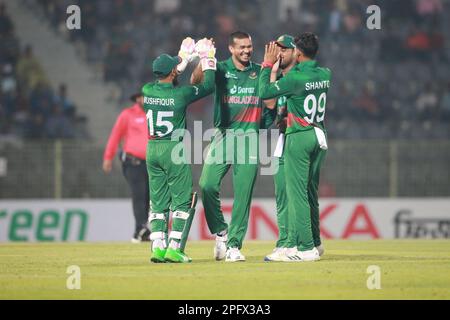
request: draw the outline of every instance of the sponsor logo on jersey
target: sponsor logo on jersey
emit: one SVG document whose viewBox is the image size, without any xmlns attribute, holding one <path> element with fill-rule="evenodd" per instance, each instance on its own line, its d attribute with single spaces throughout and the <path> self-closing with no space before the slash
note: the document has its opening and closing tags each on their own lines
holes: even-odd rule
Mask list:
<svg viewBox="0 0 450 320">
<path fill-rule="evenodd" d="M 277 80 L 274 84 L 275 88 L 279 91 L 281 90 L 278 84 L 278 82 Z"/>
<path fill-rule="evenodd" d="M 230 79 L 238 79 L 237 75 L 233 74 L 228 71 L 227 71 L 225 75 L 225 78 Z"/>
<path fill-rule="evenodd" d="M 254 94 L 255 92 L 255 88 L 253 87 L 242 87 L 234 85 L 233 86 L 229 91 L 231 95 L 236 94 Z"/>
<path fill-rule="evenodd" d="M 257 74 L 255 71 L 253 72 L 249 75 L 249 79 L 252 79 L 253 80 L 257 78 Z"/>
</svg>

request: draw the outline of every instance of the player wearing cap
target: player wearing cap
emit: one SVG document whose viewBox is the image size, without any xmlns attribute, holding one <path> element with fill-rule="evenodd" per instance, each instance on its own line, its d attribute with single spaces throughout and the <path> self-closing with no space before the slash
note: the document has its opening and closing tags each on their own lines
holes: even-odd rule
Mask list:
<svg viewBox="0 0 450 320">
<path fill-rule="evenodd" d="M 214 249 L 214 259 L 219 260 L 224 259 L 228 262 L 245 261 L 245 257 L 240 251 L 247 229 L 252 195 L 258 167 L 258 132 L 260 125 L 262 110 L 262 101 L 259 96 L 258 89 L 258 79 L 260 71 L 260 65 L 251 61 L 253 49 L 251 36 L 244 32 L 238 31 L 231 34 L 229 38 L 229 50 L 232 57 L 218 63 L 215 81 L 215 98 L 214 125 L 216 129 L 215 135 L 211 141 L 199 183 L 202 193 L 202 198 L 207 222 L 210 232 L 216 235 L 216 243 Z M 233 165 L 233 180 L 234 198 L 231 221 L 229 226 L 225 221 L 221 209 L 219 195 L 221 180 Z M 201 77 L 194 73 L 192 79 L 195 84 Z M 245 141 L 251 142 L 244 146 Z"/>
<path fill-rule="evenodd" d="M 275 195 L 276 199 L 277 219 L 277 224 L 279 233 L 275 248 L 272 253 L 265 257 L 264 261 L 280 261 L 288 248 L 295 246 L 295 242 L 291 245 L 288 240 L 288 206 L 284 168 L 284 156 L 282 154 L 274 156 L 278 157 L 278 167 L 274 175 Z M 285 75 L 297 64 L 295 52 L 295 47 L 294 38 L 289 35 L 282 35 L 277 39 L 276 43 L 280 49 L 279 58 L 272 68 L 270 79 L 271 83 L 280 79 Z M 283 143 L 286 126 L 286 118 L 287 114 L 286 101 L 286 96 L 276 98 L 276 102 L 270 105 L 276 106 L 276 125 L 280 131 L 281 144 Z"/>
<path fill-rule="evenodd" d="M 215 49 L 211 41 L 206 39 L 200 40 L 197 46 L 197 52 L 204 75 L 204 81 L 198 85 L 176 86 L 178 73 L 186 67 L 185 59 L 190 59 L 194 52 L 195 43 L 192 39 L 188 38 L 183 41 L 179 56 L 173 57 L 163 53 L 153 61 L 153 72 L 159 79 L 155 82 L 146 84 L 142 90 L 144 98 L 144 107 L 148 121 L 149 135 L 146 160 L 150 183 L 150 195 L 151 201 L 149 219 L 151 231 L 152 249 L 151 262 L 190 262 L 191 260 L 184 252 L 185 246 L 195 210 L 196 197 L 192 195 L 192 177 L 190 165 L 186 163 L 182 139 L 186 125 L 186 109 L 189 104 L 204 97 L 212 92 L 214 85 L 214 72 L 216 68 Z M 172 230 L 168 235 L 169 212 L 173 211 Z"/>
<path fill-rule="evenodd" d="M 277 214 L 277 222 L 279 234 L 275 249 L 263 259 L 266 261 L 282 261 L 288 248 L 296 247 L 296 237 L 292 232 L 288 233 L 288 202 L 286 190 L 286 185 L 284 169 L 284 157 L 281 151 L 279 154 L 275 154 L 275 157 L 278 157 L 278 167 L 274 177 L 275 190 Z M 297 58 L 295 52 L 295 39 L 290 35 L 285 35 L 280 36 L 276 41 L 276 43 L 280 49 L 279 58 L 272 68 L 270 79 L 271 83 L 279 80 L 289 72 L 297 63 Z M 274 108 L 276 116 L 276 125 L 280 131 L 280 136 L 279 143 L 283 144 L 285 139 L 287 112 L 287 108 L 286 104 L 287 98 L 284 96 L 276 99 L 276 108 Z M 323 253 L 323 248 L 321 244 L 318 249 L 321 256 Z M 321 237 L 315 234 L 315 229 L 313 229 L 313 238 Z M 271 110 L 266 108 L 265 114 L 269 114 L 266 110 Z M 270 126 L 271 123 L 266 123 L 266 126 Z M 269 115 L 266 119 L 271 120 Z M 288 235 L 291 236 L 289 241 Z"/>
<path fill-rule="evenodd" d="M 271 69 L 279 58 L 280 49 L 275 42 L 267 45 L 260 80 L 260 91 L 261 97 L 267 99 L 285 96 L 287 107 L 287 121 L 286 138 L 284 154 L 284 168 L 288 201 L 288 239 L 296 238 L 296 247 L 287 250 L 282 260 L 291 262 L 320 260 L 320 254 L 317 248 L 321 245 L 320 240 L 318 192 L 320 169 L 328 148 L 326 139 L 324 122 L 327 93 L 330 86 L 331 72 L 328 68 L 320 68 L 314 59 L 317 53 L 319 44 L 317 36 L 311 33 L 303 33 L 295 39 L 295 53 L 298 64 L 294 67 L 281 79 L 270 84 Z"/>
</svg>

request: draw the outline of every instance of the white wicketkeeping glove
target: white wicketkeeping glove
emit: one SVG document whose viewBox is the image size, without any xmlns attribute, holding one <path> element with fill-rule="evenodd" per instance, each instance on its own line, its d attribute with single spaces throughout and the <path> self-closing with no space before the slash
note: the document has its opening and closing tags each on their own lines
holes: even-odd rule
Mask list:
<svg viewBox="0 0 450 320">
<path fill-rule="evenodd" d="M 195 47 L 195 51 L 197 54 L 199 56 L 202 68 L 202 71 L 209 70 L 216 70 L 216 65 L 217 61 L 215 57 L 216 49 L 213 44 L 212 41 L 206 38 L 202 38 L 204 39 L 199 40 L 196 45 Z"/>
<path fill-rule="evenodd" d="M 177 66 L 177 70 L 180 75 L 186 68 L 188 64 L 189 63 L 193 61 L 196 56 L 195 50 L 196 44 L 195 45 L 195 40 L 190 37 L 188 37 L 183 40 L 179 50 L 178 55 L 182 60 L 182 62 Z"/>
</svg>

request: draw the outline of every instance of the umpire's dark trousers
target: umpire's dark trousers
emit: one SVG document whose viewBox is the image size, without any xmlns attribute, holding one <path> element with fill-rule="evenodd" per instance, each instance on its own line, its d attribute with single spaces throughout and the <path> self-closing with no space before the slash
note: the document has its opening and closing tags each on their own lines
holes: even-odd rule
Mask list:
<svg viewBox="0 0 450 320">
<path fill-rule="evenodd" d="M 123 173 L 130 187 L 132 196 L 132 204 L 135 221 L 135 232 L 134 237 L 136 238 L 138 234 L 143 228 L 147 228 L 149 205 L 149 180 L 146 165 L 146 161 L 127 155 L 122 162 Z"/>
</svg>

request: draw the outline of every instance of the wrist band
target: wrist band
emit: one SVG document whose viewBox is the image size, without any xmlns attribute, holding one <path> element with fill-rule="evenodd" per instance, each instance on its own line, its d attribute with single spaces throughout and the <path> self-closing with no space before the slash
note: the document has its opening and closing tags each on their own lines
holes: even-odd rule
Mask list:
<svg viewBox="0 0 450 320">
<path fill-rule="evenodd" d="M 274 64 L 270 62 L 266 61 L 265 60 L 262 64 L 262 67 L 265 68 L 272 68 Z"/>
</svg>

